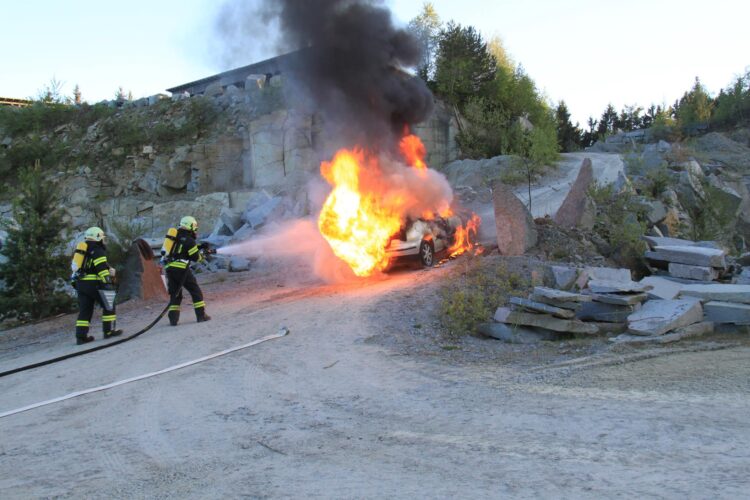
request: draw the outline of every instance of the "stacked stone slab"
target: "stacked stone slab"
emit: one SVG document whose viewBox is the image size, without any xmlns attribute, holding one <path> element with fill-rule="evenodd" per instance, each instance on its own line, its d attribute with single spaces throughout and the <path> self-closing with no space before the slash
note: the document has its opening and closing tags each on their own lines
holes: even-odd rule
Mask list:
<svg viewBox="0 0 750 500">
<path fill-rule="evenodd" d="M 714 242 L 702 241 L 698 242 L 673 238 L 645 236 L 644 239 L 651 249 L 645 253 L 647 260 L 655 266 L 666 269 L 672 278 L 702 282 L 709 282 L 718 280 L 721 274 L 727 267 L 725 251 Z"/>
<path fill-rule="evenodd" d="M 557 340 L 561 334 L 577 334 L 592 335 L 598 333 L 598 328 L 594 325 L 585 323 L 575 318 L 576 310 L 591 299 L 584 295 L 543 287 L 535 287 L 528 298 L 511 297 L 509 301 L 510 307 L 499 307 L 494 315 L 495 322 L 480 326 L 479 331 L 484 334 L 507 342 L 518 343 L 528 343 L 544 340 Z"/>
<path fill-rule="evenodd" d="M 680 298 L 693 299 L 703 302 L 703 308 L 706 320 L 717 324 L 750 325 L 750 285 L 710 283 L 712 284 L 696 284 L 686 285 L 682 287 L 679 294 Z"/>
</svg>

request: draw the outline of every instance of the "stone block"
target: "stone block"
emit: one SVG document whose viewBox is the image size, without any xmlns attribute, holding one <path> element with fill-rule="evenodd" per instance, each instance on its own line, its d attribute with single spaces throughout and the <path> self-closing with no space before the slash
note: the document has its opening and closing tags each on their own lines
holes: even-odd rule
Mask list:
<svg viewBox="0 0 750 500">
<path fill-rule="evenodd" d="M 658 261 L 669 262 L 699 266 L 722 268 L 726 268 L 725 255 L 724 250 L 693 246 L 658 246 L 652 251 L 647 251 L 645 254 L 646 258 Z"/>
<path fill-rule="evenodd" d="M 673 277 L 701 281 L 715 281 L 718 277 L 718 272 L 715 268 L 700 266 L 694 266 L 670 262 L 668 268 L 669 272 Z"/>
<path fill-rule="evenodd" d="M 634 294 L 593 294 L 592 297 L 593 301 L 607 304 L 618 305 L 633 305 L 641 303 L 648 299 L 648 295 L 645 293 L 636 293 Z"/>
<path fill-rule="evenodd" d="M 493 187 L 493 202 L 498 248 L 501 255 L 522 255 L 529 249 L 536 245 L 538 237 L 534 222 L 527 208 L 515 195 L 509 187 L 501 183 L 496 183 Z"/>
<path fill-rule="evenodd" d="M 589 279 L 629 283 L 632 279 L 631 272 L 629 269 L 621 268 L 594 267 L 585 267 L 584 270 L 588 273 Z"/>
<path fill-rule="evenodd" d="M 607 280 L 592 280 L 594 279 L 588 281 L 588 287 L 594 294 L 621 293 L 640 293 L 648 291 L 650 289 L 648 285 L 632 281 L 623 282 Z"/>
<path fill-rule="evenodd" d="M 511 310 L 508 308 L 502 307 L 497 309 L 494 318 L 497 322 L 515 325 L 531 326 L 561 332 L 589 334 L 594 334 L 598 333 L 598 327 L 575 320 L 558 319 L 549 315 L 526 313 Z"/>
<path fill-rule="evenodd" d="M 649 276 L 641 280 L 640 283 L 652 287 L 648 292 L 648 296 L 652 298 L 670 300 L 676 298 L 679 294 L 684 284 L 659 276 Z"/>
<path fill-rule="evenodd" d="M 543 341 L 554 341 L 559 339 L 560 333 L 540 328 L 534 328 L 508 325 L 503 323 L 484 323 L 477 326 L 477 331 L 482 334 L 508 343 L 519 344 L 531 344 Z"/>
<path fill-rule="evenodd" d="M 680 297 L 695 297 L 700 299 L 705 302 L 708 301 L 716 301 L 733 302 L 750 304 L 750 285 L 726 284 L 696 284 L 694 285 L 684 285 L 680 292 Z"/>
<path fill-rule="evenodd" d="M 701 321 L 703 317 L 703 309 L 699 300 L 688 298 L 686 299 L 662 300 L 653 300 L 645 303 L 640 310 L 633 313 L 628 317 L 628 331 L 633 334 L 647 336 L 661 335 L 675 329 L 687 326 Z"/>
<path fill-rule="evenodd" d="M 588 191 L 593 181 L 593 170 L 590 158 L 585 158 L 582 164 L 577 177 L 562 204 L 554 216 L 554 221 L 559 225 L 565 227 L 575 227 L 580 225 L 586 212 L 588 195 Z"/>
<path fill-rule="evenodd" d="M 512 305 L 520 309 L 532 312 L 550 314 L 556 317 L 566 319 L 572 319 L 576 314 L 572 311 L 546 304 L 518 297 L 511 297 L 509 301 Z"/>
<path fill-rule="evenodd" d="M 280 207 L 282 200 L 280 197 L 275 197 L 262 204 L 244 213 L 242 219 L 254 229 L 256 229 L 264 225 L 275 210 Z"/>
<path fill-rule="evenodd" d="M 720 249 L 720 247 L 716 242 L 710 241 L 696 241 L 667 237 L 659 237 L 646 235 L 641 237 L 648 244 L 649 248 L 654 249 L 658 246 L 694 246 L 698 247 Z"/>
<path fill-rule="evenodd" d="M 564 291 L 551 288 L 538 286 L 533 289 L 534 294 L 551 300 L 555 300 L 561 302 L 588 302 L 592 300 L 590 296 L 582 294 Z"/>
<path fill-rule="evenodd" d="M 575 314 L 575 318 L 585 321 L 591 321 L 615 323 L 621 323 L 626 321 L 629 315 L 633 313 L 639 305 L 617 305 L 598 302 L 590 302 L 584 304 Z"/>
<path fill-rule="evenodd" d="M 578 269 L 566 266 L 550 266 L 555 281 L 555 285 L 558 289 L 567 290 L 571 288 L 575 282 L 575 281 L 578 276 Z"/>
<path fill-rule="evenodd" d="M 750 305 L 731 302 L 711 301 L 704 304 L 704 311 L 706 320 L 719 324 L 750 325 Z"/>
<path fill-rule="evenodd" d="M 250 267 L 250 262 L 246 259 L 242 257 L 238 256 L 231 256 L 229 262 L 228 270 L 231 272 L 237 272 L 248 271 Z"/>
</svg>

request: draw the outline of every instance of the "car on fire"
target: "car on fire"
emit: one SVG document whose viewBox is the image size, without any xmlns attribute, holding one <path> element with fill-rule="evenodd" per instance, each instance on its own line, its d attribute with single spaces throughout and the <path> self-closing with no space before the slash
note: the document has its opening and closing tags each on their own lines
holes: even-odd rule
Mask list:
<svg viewBox="0 0 750 500">
<path fill-rule="evenodd" d="M 447 218 L 438 217 L 428 220 L 424 219 L 408 220 L 402 225 L 401 230 L 392 237 L 386 249 L 390 264 L 411 260 L 418 260 L 424 267 L 431 267 L 437 262 L 437 256 L 447 251 L 454 242 L 456 230 L 462 223 L 459 217 L 454 216 Z"/>
</svg>

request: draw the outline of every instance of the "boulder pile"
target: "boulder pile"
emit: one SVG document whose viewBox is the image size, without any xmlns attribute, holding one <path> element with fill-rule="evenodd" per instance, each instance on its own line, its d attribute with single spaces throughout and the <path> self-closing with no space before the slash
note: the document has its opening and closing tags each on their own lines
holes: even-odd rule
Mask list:
<svg viewBox="0 0 750 500">
<path fill-rule="evenodd" d="M 630 270 L 601 267 L 576 268 L 552 265 L 550 274 L 557 288 L 536 286 L 528 297 L 511 297 L 507 305 L 498 308 L 494 316 L 495 322 L 480 325 L 479 333 L 512 343 L 530 343 L 542 340 L 557 340 L 573 335 L 608 335 L 614 343 L 666 343 L 713 332 L 716 325 L 750 325 L 750 284 L 737 284 L 695 280 L 669 275 L 648 277 L 638 282 L 633 281 Z M 726 254 L 711 242 L 667 241 L 662 237 L 651 242 L 650 259 L 682 274 L 704 273 L 723 279 L 727 277 Z"/>
</svg>

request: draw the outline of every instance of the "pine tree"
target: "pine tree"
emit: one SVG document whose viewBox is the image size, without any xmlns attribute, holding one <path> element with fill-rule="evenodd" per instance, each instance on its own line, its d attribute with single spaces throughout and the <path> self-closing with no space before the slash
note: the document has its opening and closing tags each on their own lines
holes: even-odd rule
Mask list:
<svg viewBox="0 0 750 500">
<path fill-rule="evenodd" d="M 422 53 L 421 60 L 417 70 L 418 74 L 423 80 L 428 81 L 432 78 L 434 71 L 434 62 L 438 41 L 438 37 L 442 23 L 432 2 L 426 1 L 423 5 L 422 10 L 419 15 L 410 21 L 408 25 L 408 29 L 418 41 L 421 47 Z"/>
<path fill-rule="evenodd" d="M 9 235 L 0 251 L 8 260 L 0 265 L 0 278 L 5 284 L 0 294 L 0 318 L 15 317 L 21 319 L 40 318 L 70 309 L 73 300 L 59 288 L 68 274 L 68 257 L 63 250 L 61 201 L 57 193 L 57 184 L 44 179 L 38 161 L 36 166 L 27 168 L 19 173 L 18 194 L 13 204 L 13 222 L 3 221 L 2 226 Z"/>
<path fill-rule="evenodd" d="M 487 46 L 480 34 L 472 26 L 464 27 L 451 21 L 441 32 L 435 70 L 435 78 L 437 89 L 441 96 L 452 104 L 462 106 L 472 97 L 480 96 L 486 92 L 490 83 L 494 80 L 497 69 L 495 58 L 489 51 Z"/>
<path fill-rule="evenodd" d="M 570 114 L 564 101 L 561 101 L 556 110 L 557 132 L 557 138 L 560 151 L 565 152 L 569 152 L 578 149 L 581 143 L 581 131 L 577 125 L 574 126 L 570 120 Z"/>
</svg>

